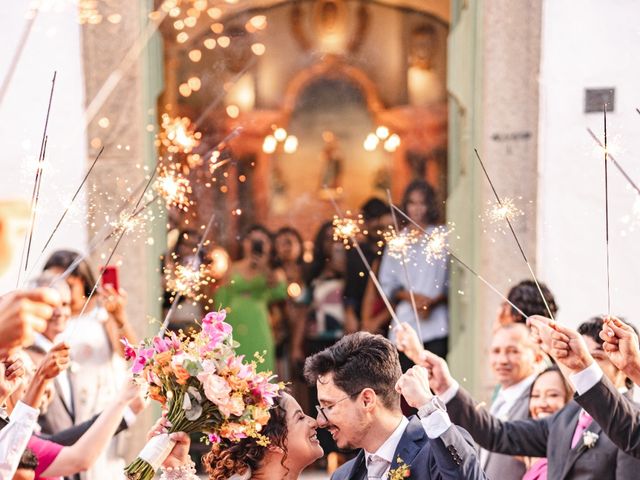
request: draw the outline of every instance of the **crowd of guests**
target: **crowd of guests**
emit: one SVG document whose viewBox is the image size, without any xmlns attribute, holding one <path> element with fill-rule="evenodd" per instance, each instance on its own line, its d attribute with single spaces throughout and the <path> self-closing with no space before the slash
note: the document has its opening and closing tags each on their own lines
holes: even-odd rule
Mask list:
<svg viewBox="0 0 640 480">
<path fill-rule="evenodd" d="M 385 448 L 400 427 L 418 438 L 441 439 L 449 450 L 440 460 L 427 459 L 431 473 L 417 470 L 418 478 L 439 478 L 442 462 L 453 461 L 451 478 L 459 478 L 464 470 L 470 477 L 506 480 L 585 479 L 632 479 L 640 472 L 640 409 L 635 402 L 640 383 L 640 349 L 635 328 L 619 318 L 594 316 L 573 329 L 554 320 L 559 309 L 548 286 L 527 279 L 511 287 L 495 317 L 487 362 L 496 384 L 489 406 L 475 400 L 451 374 L 446 359 L 448 351 L 448 259 L 425 262 L 420 242 L 410 243 L 402 256 L 387 251 L 383 232 L 396 221 L 386 202 L 372 198 L 361 207 L 363 225 L 357 239 L 367 266 L 356 251 L 335 240 L 331 220 L 319 227 L 309 259 L 301 235 L 289 226 L 272 233 L 259 224 L 247 230 L 241 240 L 242 257 L 233 263 L 215 288 L 215 302 L 230 309 L 227 320 L 232 325 L 240 353 L 252 358 L 257 351 L 263 367 L 292 382 L 289 391 L 278 400 L 282 416 L 264 433 L 286 452 L 274 468 L 286 467 L 287 435 L 299 434 L 311 446 L 293 470 L 300 471 L 311 462 L 328 459 L 331 471 L 346 462 L 334 478 L 387 478 L 393 458 L 387 460 L 380 477 L 371 477 L 370 458 L 376 450 L 393 457 Z M 135 344 L 136 336 L 125 314 L 126 292 L 106 284 L 87 302 L 96 278 L 88 263 L 69 251 L 57 251 L 49 257 L 41 274 L 26 289 L 0 296 L 0 479 L 62 478 L 81 479 L 121 478 L 124 465 L 122 437 L 146 405 L 146 399 L 128 376 L 121 338 Z M 439 225 L 434 191 L 423 181 L 408 185 L 401 207 L 414 222 L 401 224 L 400 231 L 412 238 L 425 238 Z M 234 473 L 230 463 L 219 459 L 230 454 L 214 449 L 204 457 L 211 471 Z M 194 255 L 196 240 L 185 235 L 177 244 L 174 262 Z M 189 439 L 176 434 L 177 445 L 168 462 L 184 463 Z M 368 273 L 368 264 L 401 324 L 393 326 L 387 306 Z M 427 403 L 443 413 L 439 423 L 421 416 Z M 267 466 L 263 451 L 258 449 L 250 467 L 255 471 Z M 302 419 L 298 430 L 286 430 L 293 417 Z M 243 466 L 243 450 L 238 445 L 236 463 Z M 365 453 L 348 455 L 345 450 L 361 447 Z M 479 450 L 468 449 L 472 438 Z M 374 426 L 387 433 L 373 435 Z M 323 450 L 315 447 L 316 435 Z"/>
</svg>

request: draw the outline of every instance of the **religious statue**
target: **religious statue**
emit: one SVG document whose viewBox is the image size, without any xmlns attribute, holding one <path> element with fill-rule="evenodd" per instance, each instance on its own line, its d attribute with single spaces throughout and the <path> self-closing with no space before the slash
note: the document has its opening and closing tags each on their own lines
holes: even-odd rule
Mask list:
<svg viewBox="0 0 640 480">
<path fill-rule="evenodd" d="M 343 169 L 343 159 L 340 152 L 338 142 L 333 132 L 329 131 L 325 131 L 322 135 L 324 146 L 321 155 L 321 161 L 323 165 L 323 172 L 320 186 L 321 190 L 321 195 L 323 198 L 327 194 L 334 196 L 341 194 L 341 177 Z M 323 195 L 322 192 L 327 192 Z"/>
</svg>

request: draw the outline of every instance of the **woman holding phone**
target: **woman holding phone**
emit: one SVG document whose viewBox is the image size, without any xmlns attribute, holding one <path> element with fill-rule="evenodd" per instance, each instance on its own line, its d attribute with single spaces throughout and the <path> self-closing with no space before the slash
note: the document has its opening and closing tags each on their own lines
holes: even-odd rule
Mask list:
<svg viewBox="0 0 640 480">
<path fill-rule="evenodd" d="M 254 225 L 248 229 L 241 242 L 242 258 L 233 263 L 222 285 L 217 290 L 215 296 L 215 305 L 231 309 L 226 319 L 234 328 L 234 340 L 241 344 L 237 351 L 251 360 L 256 352 L 264 356 L 264 362 L 258 367 L 264 371 L 275 371 L 275 342 L 269 319 L 268 304 L 287 298 L 286 278 L 282 270 L 274 268 L 272 262 L 273 244 L 270 232 L 264 226 Z"/>
</svg>

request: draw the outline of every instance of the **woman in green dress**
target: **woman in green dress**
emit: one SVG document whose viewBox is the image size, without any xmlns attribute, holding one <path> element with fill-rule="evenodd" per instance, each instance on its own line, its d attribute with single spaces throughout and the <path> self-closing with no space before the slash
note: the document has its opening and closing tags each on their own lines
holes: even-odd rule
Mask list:
<svg viewBox="0 0 640 480">
<path fill-rule="evenodd" d="M 274 337 L 269 319 L 268 305 L 287 298 L 287 287 L 285 277 L 281 270 L 273 268 L 271 260 L 273 247 L 272 239 L 268 230 L 259 224 L 249 229 L 242 240 L 243 257 L 231 266 L 224 282 L 217 290 L 215 296 L 215 305 L 230 309 L 226 319 L 233 327 L 233 337 L 240 345 L 237 351 L 249 360 L 257 353 L 264 357 L 264 362 L 258 368 L 263 371 L 275 371 L 275 348 Z"/>
</svg>

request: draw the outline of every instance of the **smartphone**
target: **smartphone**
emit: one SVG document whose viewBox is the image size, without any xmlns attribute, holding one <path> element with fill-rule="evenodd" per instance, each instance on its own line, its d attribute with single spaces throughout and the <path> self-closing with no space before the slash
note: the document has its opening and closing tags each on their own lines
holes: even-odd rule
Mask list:
<svg viewBox="0 0 640 480">
<path fill-rule="evenodd" d="M 107 266 L 103 268 L 104 272 L 102 276 L 102 287 L 109 285 L 113 287 L 116 292 L 120 291 L 119 290 L 118 267 L 116 266 Z"/>
</svg>

